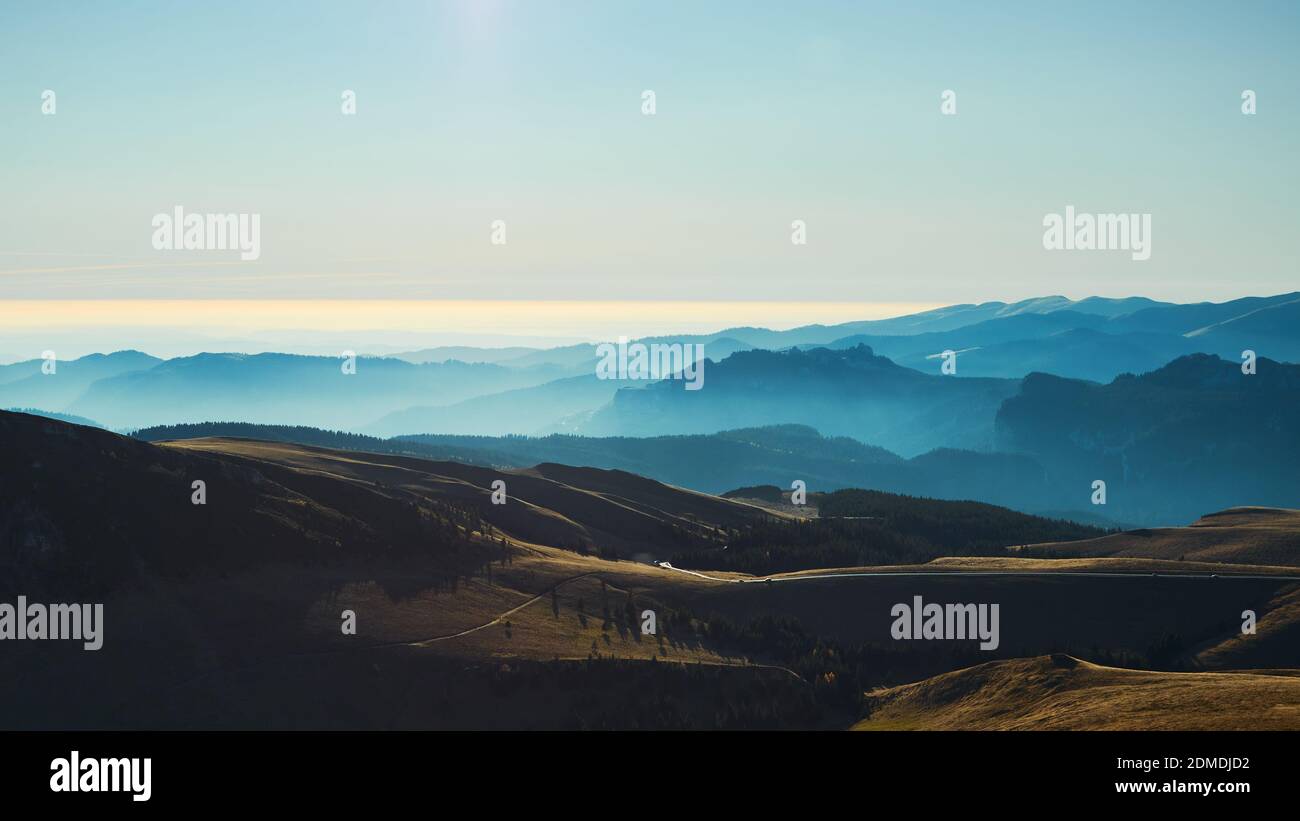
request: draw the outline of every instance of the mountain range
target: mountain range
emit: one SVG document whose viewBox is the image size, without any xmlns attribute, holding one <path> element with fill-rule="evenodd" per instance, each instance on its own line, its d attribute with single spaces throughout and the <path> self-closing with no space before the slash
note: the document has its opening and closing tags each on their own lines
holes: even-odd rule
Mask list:
<svg viewBox="0 0 1300 821">
<path fill-rule="evenodd" d="M 807 424 L 778 424 L 778 415 L 752 427 L 720 431 L 639 436 L 548 435 L 541 437 L 426 434 L 381 439 L 298 429 L 221 424 L 170 426 L 141 430 L 135 435 L 148 440 L 236 436 L 461 460 L 482 465 L 523 467 L 541 462 L 559 462 L 628 471 L 711 494 L 763 483 L 786 489 L 797 479 L 816 492 L 861 487 L 942 499 L 970 499 L 1103 526 L 1176 524 L 1196 518 L 1200 511 L 1254 504 L 1287 507 L 1300 500 L 1300 476 L 1293 470 L 1300 446 L 1293 410 L 1300 401 L 1300 366 L 1258 359 L 1256 374 L 1245 374 L 1239 365 L 1207 355 L 1186 356 L 1148 374 L 1121 376 L 1107 385 L 1037 373 L 1014 383 L 1015 392 L 980 406 L 982 380 L 964 380 L 916 373 L 862 351 L 819 351 L 739 354 L 720 364 L 719 371 L 769 356 L 781 362 L 848 356 L 844 379 L 858 378 L 854 363 L 898 376 L 913 408 L 923 407 L 921 390 L 937 393 L 930 401 L 958 408 L 983 407 L 983 416 L 960 416 L 966 426 L 950 425 L 942 431 L 959 446 L 941 446 L 908 457 L 848 435 L 826 435 Z M 808 390 L 801 373 L 757 369 L 737 388 L 689 393 L 671 381 L 619 393 L 615 403 L 595 419 L 621 421 L 629 429 L 708 430 L 721 423 L 750 421 L 745 408 L 758 406 L 762 385 Z M 858 395 L 827 382 L 820 401 L 766 403 L 814 423 L 866 424 L 867 415 L 849 416 L 834 402 L 837 397 L 852 396 L 857 408 L 883 408 L 870 423 L 892 422 L 898 442 L 927 433 L 892 396 Z M 941 393 L 951 386 L 966 391 L 953 400 Z M 1096 481 L 1105 482 L 1105 499 L 1095 499 Z"/>
<path fill-rule="evenodd" d="M 302 426 L 490 453 L 485 461 L 499 465 L 558 451 L 588 464 L 629 470 L 707 492 L 802 479 L 819 489 L 866 487 L 952 499 L 973 499 L 1086 521 L 1156 525 L 1178 523 L 1209 509 L 1242 504 L 1294 504 L 1298 488 L 1289 467 L 1299 451 L 1290 409 L 1295 407 L 1300 349 L 1300 293 L 1216 303 L 1170 304 L 1142 298 L 1069 300 L 1063 297 L 952 306 L 898 318 L 777 330 L 741 327 L 710 334 L 643 338 L 641 343 L 701 343 L 707 356 L 702 390 L 687 390 L 683 380 L 640 381 L 597 378 L 595 345 L 568 345 L 553 349 L 455 347 L 359 358 L 351 374 L 344 359 L 324 356 L 213 353 L 163 360 L 132 350 L 68 360 L 47 374 L 39 358 L 0 367 L 0 405 L 124 431 L 209 422 Z M 1091 504 L 1092 484 L 1106 482 L 1106 507 Z M 783 452 L 773 443 L 792 433 L 802 441 Z M 837 452 L 832 460 L 812 458 L 825 441 Z M 954 352 L 955 373 L 942 370 L 944 351 Z M 446 437 L 498 437 L 498 441 L 473 443 Z M 1253 352 L 1253 374 L 1242 366 L 1245 351 Z M 737 441 L 737 433 L 759 443 L 753 450 Z"/>
</svg>

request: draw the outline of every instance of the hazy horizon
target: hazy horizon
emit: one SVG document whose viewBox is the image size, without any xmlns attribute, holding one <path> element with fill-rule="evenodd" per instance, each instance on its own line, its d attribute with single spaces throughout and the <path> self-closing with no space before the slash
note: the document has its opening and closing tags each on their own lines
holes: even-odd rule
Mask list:
<svg viewBox="0 0 1300 821">
<path fill-rule="evenodd" d="M 37 358 L 43 350 L 55 349 L 62 360 L 132 348 L 166 358 L 204 352 L 337 354 L 343 348 L 378 355 L 429 347 L 460 345 L 487 348 L 514 346 L 545 347 L 658 335 L 715 333 L 735 326 L 786 330 L 802 326 L 894 318 L 964 303 L 899 303 L 721 301 L 417 300 L 283 300 L 0 300 L 0 364 Z M 1012 302 L 1060 295 L 1076 301 L 1099 294 L 1043 294 L 1015 299 L 987 299 L 979 302 Z"/>
</svg>

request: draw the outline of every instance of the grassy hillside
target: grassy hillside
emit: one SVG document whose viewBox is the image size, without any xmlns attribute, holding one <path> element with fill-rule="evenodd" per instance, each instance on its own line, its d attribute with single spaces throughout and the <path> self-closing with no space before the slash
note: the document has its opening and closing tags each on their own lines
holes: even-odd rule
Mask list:
<svg viewBox="0 0 1300 821">
<path fill-rule="evenodd" d="M 1092 664 L 1063 654 L 983 664 L 907 685 L 873 692 L 869 700 L 870 717 L 854 725 L 856 730 L 1011 730 L 1018 729 L 1097 730 L 1144 728 L 1157 730 L 1300 729 L 1300 671 L 1267 671 L 1232 673 L 1169 673 L 1126 670 Z"/>
<path fill-rule="evenodd" d="M 509 470 L 383 454 L 363 454 L 289 444 L 221 439 L 192 439 L 170 443 L 163 449 L 188 453 L 209 453 L 247 465 L 281 465 L 301 473 L 328 475 L 377 486 L 389 492 L 446 500 L 473 510 L 489 525 L 519 540 L 615 557 L 662 551 L 664 545 L 701 547 L 719 542 L 723 530 L 772 519 L 774 515 L 756 507 L 665 485 L 624 472 L 550 465 Z M 504 504 L 494 504 L 491 500 L 494 481 L 504 481 Z"/>
<path fill-rule="evenodd" d="M 1300 566 L 1300 510 L 1260 507 L 1237 507 L 1204 516 L 1188 527 L 1141 529 L 1063 543 L 1036 544 L 1023 547 L 1018 552 L 1023 556 L 1060 557 L 1128 557 L 1264 565 Z"/>
<path fill-rule="evenodd" d="M 0 728 L 100 727 L 847 727 L 862 715 L 864 692 L 905 685 L 984 662 L 1064 652 L 1108 665 L 1190 670 L 1294 665 L 1300 569 L 1147 558 L 946 557 L 924 564 L 811 570 L 764 579 L 721 569 L 695 573 L 649 563 L 686 547 L 725 556 L 756 534 L 800 534 L 807 525 L 746 503 L 684 490 L 624 472 L 551 464 L 506 471 L 461 463 L 234 439 L 197 439 L 159 446 L 39 417 L 0 413 L 0 563 L 5 593 L 105 603 L 105 647 L 93 654 L 63 642 L 11 642 L 0 656 Z M 1002 609 L 1001 644 L 988 653 L 971 641 L 903 642 L 890 638 L 891 606 L 918 595 L 932 602 L 997 602 Z M 941 534 L 945 510 L 972 529 L 995 511 L 871 495 L 881 520 L 823 520 L 830 527 L 869 525 L 903 539 L 907 526 Z M 1038 696 L 1028 690 L 1014 697 L 1005 714 L 1033 716 Z M 1238 639 L 1244 608 L 1259 612 L 1259 633 Z M 191 482 L 197 476 L 208 482 L 207 505 L 190 504 Z M 506 481 L 508 503 L 491 504 L 491 481 Z M 1206 522 L 1254 521 L 1250 513 L 1229 512 Z M 656 613 L 656 633 L 640 631 L 646 610 Z M 340 630 L 344 612 L 355 615 L 355 634 Z M 1130 726 L 1163 719 L 1133 711 Z"/>
<path fill-rule="evenodd" d="M 725 550 L 713 548 L 677 552 L 672 559 L 674 566 L 699 569 L 711 568 L 763 575 L 817 568 L 869 565 L 920 564 L 942 556 L 1009 556 L 1007 548 L 1043 540 L 1085 539 L 1103 534 L 1103 530 L 1071 522 L 1041 518 L 982 503 L 927 499 L 866 490 L 845 490 L 809 496 L 807 501 L 816 518 L 803 518 L 793 524 L 787 519 L 757 523 L 731 533 Z M 727 496 L 744 500 L 743 492 L 760 494 L 754 501 L 775 512 L 783 510 L 782 504 L 766 501 L 777 488 L 758 487 L 734 492 Z"/>
<path fill-rule="evenodd" d="M 417 497 L 370 483 L 343 481 L 266 462 L 257 464 L 213 456 L 196 449 L 162 448 L 92 428 L 75 426 L 42 417 L 0 412 L 0 431 L 5 469 L 0 471 L 0 591 L 32 594 L 53 591 L 64 597 L 98 595 L 156 577 L 183 579 L 202 573 L 232 573 L 270 564 L 391 558 L 428 560 L 430 569 L 454 575 L 470 572 L 502 556 L 503 548 L 486 533 L 475 508 L 447 498 Z M 207 504 L 193 505 L 194 482 L 204 482 Z"/>
<path fill-rule="evenodd" d="M 138 429 L 133 435 L 145 442 L 213 437 L 285 442 L 348 450 L 396 454 L 506 468 L 551 463 L 618 470 L 711 494 L 760 482 L 788 491 L 795 477 L 805 482 L 809 489 L 822 492 L 854 487 L 942 499 L 969 499 L 1031 511 L 1047 509 L 1064 511 L 1057 518 L 1106 523 L 1094 511 L 1074 511 L 1045 484 L 1043 469 L 1031 458 L 1023 455 L 940 449 L 906 460 L 889 451 L 845 437 L 826 437 L 808 426 L 791 424 L 727 430 L 714 434 L 647 437 L 521 436 L 480 436 L 432 434 L 383 438 L 307 427 L 208 422 Z"/>
</svg>

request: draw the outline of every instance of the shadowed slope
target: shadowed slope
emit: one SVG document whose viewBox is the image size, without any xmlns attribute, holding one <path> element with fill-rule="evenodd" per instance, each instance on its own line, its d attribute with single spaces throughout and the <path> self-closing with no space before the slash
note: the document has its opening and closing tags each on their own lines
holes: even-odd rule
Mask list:
<svg viewBox="0 0 1300 821">
<path fill-rule="evenodd" d="M 402 456 L 346 452 L 290 444 L 214 438 L 187 440 L 167 444 L 165 449 L 184 452 L 209 453 L 253 465 L 279 465 L 296 470 L 400 489 L 424 497 L 434 496 L 477 511 L 488 523 L 523 541 L 623 556 L 644 552 L 659 552 L 673 544 L 696 545 L 717 530 L 772 518 L 776 515 L 756 507 L 678 488 L 619 471 L 547 465 L 525 470 L 502 470 L 452 462 L 439 462 Z M 493 482 L 505 481 L 506 504 L 492 504 Z"/>
</svg>

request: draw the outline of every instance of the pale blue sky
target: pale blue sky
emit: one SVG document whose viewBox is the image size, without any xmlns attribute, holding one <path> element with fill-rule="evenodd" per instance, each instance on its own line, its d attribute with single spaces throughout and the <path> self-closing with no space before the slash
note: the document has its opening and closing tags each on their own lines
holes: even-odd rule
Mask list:
<svg viewBox="0 0 1300 821">
<path fill-rule="evenodd" d="M 0 298 L 253 298 L 735 300 L 949 303 L 1042 295 L 1143 295 L 1186 302 L 1296 289 L 1300 16 L 1297 3 L 1115 2 L 650 2 L 526 2 L 92 2 L 8 2 L 0 15 Z M 242 265 L 232 253 L 154 251 L 150 218 L 179 204 L 192 211 L 261 213 L 262 258 Z M 1082 211 L 1152 213 L 1153 257 L 1139 264 L 1124 253 L 1043 251 L 1041 219 L 1069 204 Z M 342 89 L 358 92 L 358 116 L 339 114 Z M 506 219 L 508 245 L 489 244 L 489 223 Z M 794 218 L 808 222 L 808 246 L 789 243 Z M 957 116 L 939 114 L 940 92 L 958 94 Z M 1259 114 L 1240 114 L 1240 93 L 1256 90 Z M 657 92 L 657 116 L 640 114 L 642 89 Z M 57 91 L 57 115 L 41 116 L 41 91 Z"/>
</svg>

